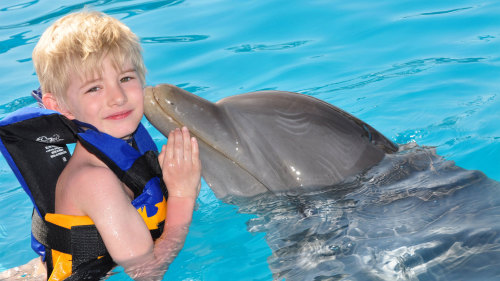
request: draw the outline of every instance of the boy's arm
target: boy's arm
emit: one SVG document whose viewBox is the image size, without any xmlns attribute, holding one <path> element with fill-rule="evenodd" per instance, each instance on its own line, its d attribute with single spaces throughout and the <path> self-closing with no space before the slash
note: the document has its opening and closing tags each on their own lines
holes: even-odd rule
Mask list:
<svg viewBox="0 0 500 281">
<path fill-rule="evenodd" d="M 159 157 L 160 164 L 169 194 L 167 202 L 167 214 L 163 234 L 153 243 L 148 229 L 140 216 L 130 203 L 117 178 L 109 172 L 101 175 L 87 175 L 87 181 L 90 177 L 94 182 L 93 187 L 101 186 L 97 192 L 87 188 L 81 196 L 87 199 L 79 201 L 87 203 L 82 208 L 93 220 L 96 225 L 111 256 L 116 263 L 124 267 L 125 271 L 135 280 L 161 280 L 169 266 L 183 246 L 191 220 L 196 198 L 200 190 L 201 164 L 199 158 L 198 144 L 194 138 L 190 139 L 189 132 L 184 127 L 182 131 L 178 129 L 170 134 L 167 145 L 163 147 Z"/>
<path fill-rule="evenodd" d="M 163 178 L 167 187 L 169 196 L 167 202 L 167 214 L 163 234 L 155 241 L 154 248 L 154 254 L 143 260 L 130 260 L 122 263 L 127 273 L 135 280 L 161 280 L 168 267 L 177 255 L 183 246 L 191 221 L 196 199 L 199 193 L 201 184 L 201 163 L 199 157 L 199 153 L 198 144 L 195 138 L 191 138 L 187 128 L 183 127 L 182 130 L 177 129 L 169 133 L 167 145 L 164 145 L 159 156 L 159 160 L 163 175 Z"/>
</svg>

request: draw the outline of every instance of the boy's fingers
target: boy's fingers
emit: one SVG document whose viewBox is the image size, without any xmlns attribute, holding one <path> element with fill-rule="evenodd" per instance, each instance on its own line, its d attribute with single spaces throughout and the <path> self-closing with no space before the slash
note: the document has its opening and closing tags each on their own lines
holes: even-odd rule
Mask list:
<svg viewBox="0 0 500 281">
<path fill-rule="evenodd" d="M 166 153 L 167 161 L 170 159 L 172 159 L 174 154 L 174 143 L 175 145 L 174 131 L 170 131 L 168 137 L 168 139 L 166 147 Z"/>
<path fill-rule="evenodd" d="M 164 165 L 163 165 L 165 157 L 166 149 L 166 145 L 163 145 L 159 155 L 158 156 L 158 161 L 160 165 L 161 169 L 162 167 L 162 170 Z"/>
<path fill-rule="evenodd" d="M 181 130 L 178 128 L 176 128 L 175 133 L 174 156 L 174 160 L 176 161 L 179 165 L 184 158 L 183 147 L 183 138 Z"/>
<path fill-rule="evenodd" d="M 183 127 L 182 128 L 183 143 L 184 153 L 184 160 L 190 160 L 191 158 L 191 150 L 190 135 L 188 130 L 185 126 Z"/>
<path fill-rule="evenodd" d="M 191 157 L 193 164 L 197 168 L 201 166 L 199 156 L 199 148 L 197 140 L 195 137 L 192 137 L 190 141 L 191 145 L 192 156 Z"/>
</svg>

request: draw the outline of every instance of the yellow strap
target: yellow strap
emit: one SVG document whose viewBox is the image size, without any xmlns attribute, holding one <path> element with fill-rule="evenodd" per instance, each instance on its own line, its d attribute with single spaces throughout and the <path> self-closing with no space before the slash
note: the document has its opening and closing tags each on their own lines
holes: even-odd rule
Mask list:
<svg viewBox="0 0 500 281">
<path fill-rule="evenodd" d="M 94 223 L 90 217 L 86 216 L 77 216 L 67 215 L 61 214 L 47 213 L 45 217 L 45 220 L 52 223 L 66 228 L 69 229 L 74 226 L 85 225 L 93 225 Z"/>
<path fill-rule="evenodd" d="M 53 262 L 54 267 L 51 275 L 48 280 L 49 281 L 56 281 L 63 280 L 71 276 L 72 272 L 72 262 L 71 255 L 67 254 L 54 250 L 52 250 Z"/>
</svg>

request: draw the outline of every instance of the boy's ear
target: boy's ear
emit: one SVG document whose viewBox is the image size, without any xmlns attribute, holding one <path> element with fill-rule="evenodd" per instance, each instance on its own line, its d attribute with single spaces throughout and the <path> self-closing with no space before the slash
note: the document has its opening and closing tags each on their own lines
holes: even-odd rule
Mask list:
<svg viewBox="0 0 500 281">
<path fill-rule="evenodd" d="M 60 104 L 55 96 L 51 93 L 47 92 L 48 93 L 43 93 L 42 97 L 42 101 L 45 108 L 59 112 L 65 116 L 69 119 L 75 119 L 75 117 L 65 106 Z"/>
</svg>

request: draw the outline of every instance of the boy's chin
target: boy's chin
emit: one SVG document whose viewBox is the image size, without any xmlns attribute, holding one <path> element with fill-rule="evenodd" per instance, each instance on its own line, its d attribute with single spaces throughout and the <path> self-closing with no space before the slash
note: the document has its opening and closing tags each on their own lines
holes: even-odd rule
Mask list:
<svg viewBox="0 0 500 281">
<path fill-rule="evenodd" d="M 128 130 L 112 131 L 107 131 L 109 132 L 103 131 L 106 133 L 111 136 L 115 138 L 126 140 L 129 140 L 133 135 L 137 127 L 136 128 Z"/>
<path fill-rule="evenodd" d="M 113 134 L 108 134 L 114 137 L 119 139 L 128 140 L 132 138 L 134 131 L 133 131 L 129 133 Z"/>
<path fill-rule="evenodd" d="M 98 130 L 111 136 L 115 138 L 121 139 L 125 139 L 126 140 L 132 137 L 134 133 L 137 129 L 139 125 L 140 121 L 139 119 L 139 122 L 135 123 L 136 122 L 116 122 L 112 124 L 101 124 L 101 126 L 96 128 L 98 129 Z"/>
</svg>

